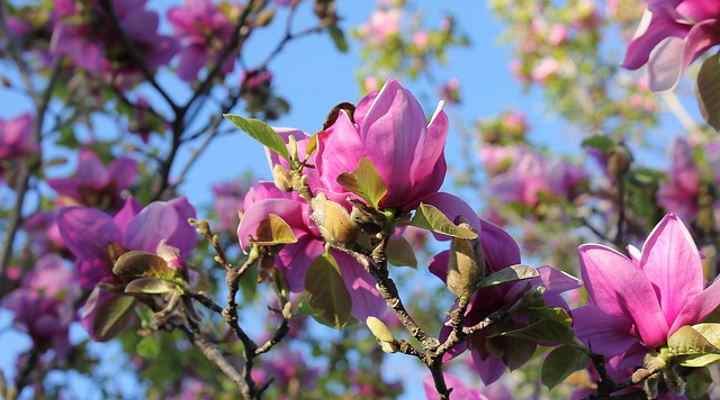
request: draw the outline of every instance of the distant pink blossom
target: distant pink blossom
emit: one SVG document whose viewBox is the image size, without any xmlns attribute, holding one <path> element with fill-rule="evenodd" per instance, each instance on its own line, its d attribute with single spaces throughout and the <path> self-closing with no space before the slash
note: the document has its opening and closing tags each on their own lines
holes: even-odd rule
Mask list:
<svg viewBox="0 0 720 400">
<path fill-rule="evenodd" d="M 0 119 L 0 160 L 5 160 L 19 158 L 37 152 L 40 148 L 33 135 L 33 118 L 28 112 L 14 118 L 8 119 Z"/>
<path fill-rule="evenodd" d="M 168 19 L 174 30 L 182 46 L 178 71 L 180 78 L 186 81 L 195 81 L 200 70 L 211 62 L 214 62 L 226 42 L 230 41 L 235 29 L 234 24 L 217 4 L 210 0 L 185 0 L 181 6 L 172 7 L 168 12 Z M 234 66 L 234 57 L 228 57 L 222 68 L 224 74 L 230 73 Z"/>
<path fill-rule="evenodd" d="M 214 196 L 214 210 L 217 216 L 218 223 L 221 230 L 228 231 L 232 231 L 236 229 L 240 219 L 239 214 L 243 209 L 243 200 L 249 188 L 247 182 L 243 182 L 239 180 L 225 182 L 216 184 L 212 188 Z"/>
<path fill-rule="evenodd" d="M 429 34 L 425 31 L 419 31 L 415 33 L 414 33 L 412 38 L 413 42 L 414 45 L 420 50 L 424 50 L 428 46 L 430 38 Z"/>
<path fill-rule="evenodd" d="M 555 59 L 550 57 L 546 57 L 542 59 L 536 64 L 532 71 L 531 75 L 533 80 L 539 83 L 544 83 L 551 77 L 555 75 L 559 72 L 560 68 L 560 63 Z"/>
<path fill-rule="evenodd" d="M 360 32 L 369 39 L 372 43 L 379 44 L 384 42 L 390 37 L 398 33 L 400 29 L 400 22 L 402 15 L 401 10 L 394 8 L 388 9 L 379 9 L 373 12 L 366 24 L 365 24 L 360 28 Z"/>
<path fill-rule="evenodd" d="M 690 221 L 694 219 L 699 209 L 700 173 L 693 159 L 692 153 L 692 149 L 689 144 L 685 139 L 679 138 L 675 140 L 672 149 L 672 160 L 667 180 L 662 185 L 659 190 L 657 195 L 658 203 L 667 210 L 675 213 L 680 216 L 683 220 Z"/>
</svg>

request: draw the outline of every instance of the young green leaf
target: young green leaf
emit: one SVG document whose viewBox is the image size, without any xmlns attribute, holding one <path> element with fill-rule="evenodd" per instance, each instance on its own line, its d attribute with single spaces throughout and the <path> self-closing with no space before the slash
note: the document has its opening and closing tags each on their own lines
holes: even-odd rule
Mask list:
<svg viewBox="0 0 720 400">
<path fill-rule="evenodd" d="M 347 190 L 358 195 L 362 198 L 371 206 L 378 209 L 380 203 L 387 193 L 387 188 L 382 178 L 373 164 L 368 158 L 363 157 L 359 162 L 355 170 L 350 173 L 344 173 L 337 177 L 337 181 Z"/>
<path fill-rule="evenodd" d="M 125 325 L 125 323 L 132 314 L 132 311 L 136 301 L 134 297 L 130 296 L 116 296 L 108 301 L 98 305 L 98 310 L 96 310 L 95 317 L 92 322 L 93 330 L 96 334 L 97 340 L 104 341 L 114 337 Z"/>
<path fill-rule="evenodd" d="M 412 246 L 403 236 L 392 236 L 388 241 L 386 249 L 386 255 L 390 263 L 397 266 L 408 266 L 413 268 L 417 268 L 417 259 Z"/>
<path fill-rule="evenodd" d="M 584 369 L 588 367 L 589 359 L 588 355 L 581 349 L 575 346 L 567 345 L 558 347 L 551 352 L 546 358 L 543 364 L 541 374 L 542 382 L 550 389 L 551 389 L 566 379 L 571 374 L 576 371 Z"/>
<path fill-rule="evenodd" d="M 343 53 L 348 52 L 349 46 L 346 38 L 344 33 L 341 29 L 334 25 L 327 28 L 330 35 L 337 50 Z"/>
<path fill-rule="evenodd" d="M 313 311 L 314 317 L 321 323 L 337 328 L 341 328 L 352 322 L 351 310 L 352 306 L 350 296 L 347 290 L 334 257 L 328 252 L 317 257 L 310 266 L 305 277 L 305 289 L 308 296 L 308 302 Z"/>
<path fill-rule="evenodd" d="M 258 245 L 265 246 L 296 243 L 297 239 L 291 228 L 280 216 L 270 213 L 268 216 L 257 228 L 255 237 L 253 243 Z"/>
<path fill-rule="evenodd" d="M 682 355 L 697 355 L 711 353 L 720 353 L 720 349 L 707 340 L 705 337 L 691 326 L 683 326 L 670 336 L 667 343 L 667 346 L 671 355 L 677 356 Z"/>
<path fill-rule="evenodd" d="M 285 159 L 289 159 L 289 153 L 286 144 L 273 128 L 264 122 L 256 119 L 248 118 L 244 118 L 238 115 L 228 114 L 224 114 L 223 116 L 237 127 L 245 132 L 259 142 Z"/>
<path fill-rule="evenodd" d="M 536 269 L 529 266 L 518 264 L 520 265 L 515 265 L 504 268 L 487 276 L 477 283 L 477 287 L 480 288 L 495 286 L 506 283 L 529 279 L 530 279 L 540 276 Z"/>
<path fill-rule="evenodd" d="M 698 100 L 701 112 L 707 123 L 716 130 L 720 130 L 720 58 L 718 55 L 707 58 L 701 66 L 697 79 Z"/>
<path fill-rule="evenodd" d="M 437 208 L 428 204 L 421 203 L 415 212 L 411 222 L 412 225 L 438 233 L 457 238 L 471 240 L 475 239 L 479 236 L 470 229 L 456 225 L 444 214 Z"/>
<path fill-rule="evenodd" d="M 160 354 L 160 344 L 157 338 L 150 336 L 143 337 L 137 344 L 136 349 L 137 353 L 142 357 L 148 359 L 153 359 L 157 358 Z"/>
<path fill-rule="evenodd" d="M 126 285 L 125 289 L 125 293 L 132 294 L 162 294 L 171 292 L 177 290 L 177 286 L 171 282 L 162 279 L 151 277 L 137 278 Z"/>
<path fill-rule="evenodd" d="M 127 278 L 148 277 L 171 279 L 177 276 L 177 271 L 167 265 L 167 263 L 164 259 L 157 255 L 149 252 L 133 250 L 122 254 L 116 261 L 113 267 L 113 274 L 118 276 Z"/>
</svg>

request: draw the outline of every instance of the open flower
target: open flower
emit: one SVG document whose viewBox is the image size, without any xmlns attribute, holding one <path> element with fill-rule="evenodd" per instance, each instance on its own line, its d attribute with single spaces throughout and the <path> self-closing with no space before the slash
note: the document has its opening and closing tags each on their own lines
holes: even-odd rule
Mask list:
<svg viewBox="0 0 720 400">
<path fill-rule="evenodd" d="M 720 285 L 716 282 L 704 290 L 701 256 L 689 232 L 678 217 L 673 214 L 667 214 L 652 231 L 640 251 L 633 247 L 629 248 L 630 258 L 608 247 L 597 244 L 583 244 L 579 249 L 583 280 L 589 295 L 589 304 L 573 310 L 574 328 L 577 336 L 587 344 L 591 351 L 608 357 L 609 370 L 617 380 L 627 378 L 631 368 L 641 364 L 642 358 L 647 351 L 661 347 L 670 335 L 683 326 L 699 323 L 720 304 Z"/>
<path fill-rule="evenodd" d="M 672 161 L 667 181 L 661 186 L 658 192 L 658 203 L 667 210 L 675 213 L 684 220 L 689 221 L 695 218 L 699 208 L 698 200 L 700 188 L 700 173 L 692 157 L 692 150 L 689 144 L 686 140 L 680 138 L 675 141 L 672 150 Z"/>
<path fill-rule="evenodd" d="M 180 52 L 180 62 L 178 70 L 179 77 L 186 81 L 195 81 L 199 71 L 218 55 L 223 47 L 231 38 L 234 31 L 234 25 L 222 9 L 211 0 L 185 0 L 182 5 L 171 8 L 168 12 L 168 19 L 183 46 Z M 226 74 L 232 71 L 234 63 L 234 57 L 229 57 L 223 66 L 222 72 Z"/>
<path fill-rule="evenodd" d="M 104 340 L 112 336 L 107 332 L 100 334 L 93 323 L 97 312 L 121 294 L 106 288 L 103 284 L 114 284 L 119 280 L 112 273 L 112 268 L 116 258 L 127 251 L 136 250 L 156 253 L 168 262 L 171 267 L 178 267 L 194 248 L 197 240 L 195 229 L 186 220 L 196 217 L 195 210 L 184 197 L 165 202 L 154 202 L 142 209 L 133 198 L 129 198 L 122 209 L 113 217 L 93 208 L 69 207 L 62 209 L 58 217 L 58 225 L 65 244 L 76 259 L 76 265 L 80 275 L 80 284 L 87 289 L 95 288 L 85 305 L 81 317 L 83 325 L 91 336 L 97 340 Z M 178 252 L 181 260 L 177 259 Z"/>
<path fill-rule="evenodd" d="M 549 266 L 537 268 L 540 276 L 531 280 L 478 289 L 471 299 L 470 305 L 465 315 L 464 326 L 472 326 L 483 320 L 491 314 L 515 303 L 532 287 L 541 285 L 545 287 L 544 296 L 545 303 L 550 306 L 568 308 L 561 296 L 562 293 L 580 287 L 579 281 Z M 469 206 L 456 196 L 446 193 L 438 193 L 425 201 L 441 210 L 452 220 L 456 221 L 460 218 L 468 223 L 479 236 L 479 243 L 488 273 L 497 272 L 507 267 L 521 263 L 520 250 L 518 245 L 507 232 L 489 222 L 480 219 Z M 496 381 L 506 370 L 505 362 L 499 357 L 490 352 L 487 346 L 487 331 L 482 330 L 472 335 L 450 352 L 455 356 L 467 349 L 471 351 L 472 361 L 471 366 L 480 376 L 483 382 L 488 385 Z M 431 272 L 444 281 L 447 277 L 450 254 L 447 250 L 434 256 L 429 268 Z M 440 336 L 448 336 L 450 329 L 446 326 Z"/>
<path fill-rule="evenodd" d="M 68 335 L 69 326 L 75 317 L 75 310 L 74 303 L 80 295 L 80 289 L 74 273 L 64 262 L 62 258 L 54 254 L 50 254 L 38 259 L 34 269 L 24 278 L 21 286 L 9 294 L 2 304 L 6 308 L 14 312 L 14 323 L 27 332 L 33 340 L 36 346 L 52 346 L 56 352 L 63 353 L 69 348 Z"/>
<path fill-rule="evenodd" d="M 422 199 L 438 191 L 444 180 L 446 169 L 444 150 L 448 126 L 448 120 L 440 103 L 429 123 L 419 103 L 411 93 L 395 80 L 389 80 L 378 93 L 366 96 L 358 103 L 352 116 L 342 110 L 333 125 L 319 135 L 319 146 L 316 163 L 323 189 L 329 198 L 340 200 L 351 195 L 336 181 L 341 174 L 353 172 L 362 158 L 369 158 L 387 187 L 387 193 L 380 203 L 382 208 L 396 208 L 405 212 L 418 206 Z"/>
<path fill-rule="evenodd" d="M 487 386 L 479 388 L 472 388 L 465 385 L 463 381 L 456 376 L 449 373 L 444 373 L 445 381 L 448 387 L 452 389 L 452 398 L 462 400 L 511 400 L 512 396 L 506 387 L 498 383 L 491 386 Z M 435 388 L 432 377 L 429 374 L 423 381 L 423 386 L 427 400 L 439 400 L 440 397 Z"/>
<path fill-rule="evenodd" d="M 647 9 L 644 14 L 634 38 L 628 47 L 624 62 L 624 67 L 635 70 L 647 64 L 651 90 L 661 91 L 673 88 L 688 65 L 710 48 L 720 43 L 720 3 L 714 1 L 700 0 L 649 0 Z"/>
<path fill-rule="evenodd" d="M 120 157 L 114 160 L 106 167 L 90 149 L 83 149 L 79 151 L 76 171 L 71 177 L 63 178 L 47 179 L 48 184 L 62 197 L 62 204 L 77 204 L 89 206 L 95 206 L 105 209 L 117 209 L 122 203 L 121 192 L 131 186 L 137 177 L 137 163 L 132 159 L 125 157 Z"/>
<path fill-rule="evenodd" d="M 280 217 L 290 226 L 297 240 L 294 244 L 285 244 L 275 257 L 275 263 L 284 273 L 291 291 L 300 292 L 304 290 L 305 275 L 310 265 L 324 250 L 324 241 L 319 230 L 312 221 L 310 206 L 295 193 L 282 192 L 269 182 L 260 182 L 251 188 L 245 197 L 244 208 L 245 212 L 237 231 L 239 241 L 242 249 L 249 249 L 259 226 L 272 214 Z M 373 279 L 366 270 L 349 256 L 339 251 L 332 251 L 332 255 L 336 259 L 347 290 L 352 300 L 352 315 L 363 322 L 369 316 L 379 316 L 385 309 L 385 303 L 375 288 Z"/>
</svg>

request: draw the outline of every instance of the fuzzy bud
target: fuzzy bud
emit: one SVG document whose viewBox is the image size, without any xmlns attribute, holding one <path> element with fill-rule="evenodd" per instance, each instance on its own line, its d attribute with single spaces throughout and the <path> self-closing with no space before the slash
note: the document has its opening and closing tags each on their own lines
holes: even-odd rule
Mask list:
<svg viewBox="0 0 720 400">
<path fill-rule="evenodd" d="M 397 351 L 397 346 L 395 338 L 389 328 L 378 318 L 371 316 L 366 319 L 366 324 L 379 343 L 383 351 L 387 353 L 393 353 Z"/>
<path fill-rule="evenodd" d="M 317 225 L 323 238 L 330 243 L 352 243 L 357 236 L 358 231 L 358 227 L 352 220 L 346 209 L 337 203 L 327 199 L 324 194 L 320 193 L 311 200 L 312 211 L 312 219 Z"/>
<path fill-rule="evenodd" d="M 451 246 L 447 277 L 447 283 L 449 290 L 458 297 L 469 297 L 473 292 L 477 283 L 482 279 L 483 269 L 479 266 L 478 261 L 472 241 L 463 239 L 453 238 Z"/>
<path fill-rule="evenodd" d="M 272 174 L 274 183 L 276 187 L 282 191 L 287 192 L 292 191 L 292 185 L 290 177 L 288 172 L 282 165 L 277 164 L 273 167 Z"/>
</svg>

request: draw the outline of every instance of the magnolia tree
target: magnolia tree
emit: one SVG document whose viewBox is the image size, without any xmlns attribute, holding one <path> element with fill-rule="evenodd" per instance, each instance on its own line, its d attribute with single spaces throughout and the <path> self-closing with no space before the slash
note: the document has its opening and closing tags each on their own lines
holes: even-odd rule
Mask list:
<svg viewBox="0 0 720 400">
<path fill-rule="evenodd" d="M 699 0 L 609 1 L 492 0 L 488 3 L 514 56 L 508 67 L 520 84 L 544 97 L 547 109 L 583 142 L 576 154 L 558 154 L 537 141 L 526 113 L 511 108 L 497 116 L 479 118 L 463 108 L 466 93 L 458 79 L 437 80 L 459 49 L 481 57 L 453 15 L 428 20 L 417 3 L 381 0 L 363 24 L 348 27 L 335 0 L 238 1 L 186 0 L 157 9 L 140 0 L 66 0 L 50 2 L 0 2 L 3 91 L 24 98 L 33 107 L 0 120 L 0 194 L 1 198 L 0 305 L 9 331 L 26 336 L 32 344 L 21 348 L 17 339 L 3 340 L 2 350 L 13 357 L 0 372 L 1 398 L 87 398 L 89 390 L 101 398 L 244 399 L 361 398 L 496 399 L 718 399 L 720 348 L 718 257 L 720 253 L 720 139 L 720 63 L 711 48 L 720 42 L 720 2 Z M 338 52 L 361 49 L 357 77 L 363 96 L 358 101 L 324 105 L 311 131 L 271 126 L 291 107 L 273 83 L 273 62 L 301 37 L 326 35 Z M 181 195 L 190 172 L 215 139 L 242 131 L 259 143 L 244 152 L 264 152 L 269 163 L 212 186 L 213 204 L 201 204 Z M 284 32 L 259 63 L 251 66 L 244 56 L 253 38 L 264 35 L 268 25 Z M 673 140 L 652 140 L 652 133 L 673 122 L 682 128 Z M 449 134 L 458 134 L 463 144 L 450 156 L 446 144 Z M 118 374 L 132 382 L 133 392 L 116 381 Z M 424 108 L 418 98 L 436 100 L 434 108 Z M 403 367 L 400 380 L 388 368 Z M 233 169 L 232 160 L 223 160 L 222 169 Z"/>
</svg>

